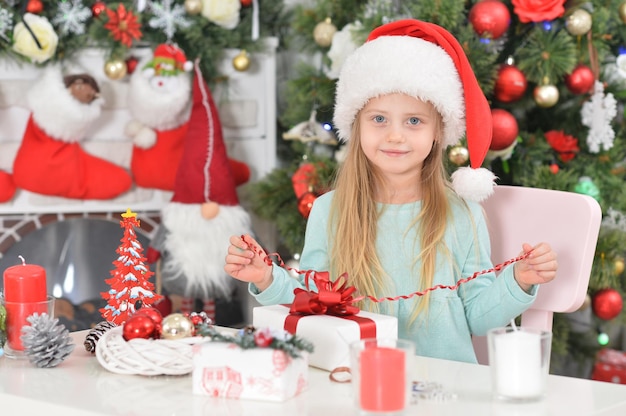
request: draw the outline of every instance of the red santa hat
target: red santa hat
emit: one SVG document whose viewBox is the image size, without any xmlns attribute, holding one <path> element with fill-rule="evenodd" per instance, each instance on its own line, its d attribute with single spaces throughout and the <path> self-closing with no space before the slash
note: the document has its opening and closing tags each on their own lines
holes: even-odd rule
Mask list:
<svg viewBox="0 0 626 416">
<path fill-rule="evenodd" d="M 218 112 L 209 89 L 202 75 L 197 60 L 194 66 L 195 79 L 194 77 L 192 108 L 182 156 L 177 173 L 172 202 L 191 204 L 200 204 L 211 201 L 220 205 L 233 206 L 239 204 L 236 188 L 236 183 L 231 168 L 223 138 L 223 132 Z"/>
<path fill-rule="evenodd" d="M 182 72 L 189 72 L 193 67 L 192 62 L 187 60 L 184 52 L 179 48 L 175 44 L 161 44 L 156 47 L 151 60 L 143 67 L 143 73 L 149 76 L 155 75 L 158 76 L 175 76 Z"/>
<path fill-rule="evenodd" d="M 481 201 L 492 195 L 495 177 L 491 171 L 481 167 L 490 146 L 492 135 L 491 110 L 461 45 L 449 32 L 437 25 L 413 19 L 404 19 L 380 26 L 371 32 L 366 42 L 348 57 L 341 70 L 337 86 L 334 122 L 339 138 L 344 141 L 350 138 L 353 123 L 357 114 L 371 98 L 390 93 L 403 93 L 431 103 L 441 115 L 444 123 L 443 142 L 444 146 L 457 144 L 465 133 L 471 166 L 457 169 L 452 176 L 453 187 L 459 196 L 472 200 Z"/>
</svg>

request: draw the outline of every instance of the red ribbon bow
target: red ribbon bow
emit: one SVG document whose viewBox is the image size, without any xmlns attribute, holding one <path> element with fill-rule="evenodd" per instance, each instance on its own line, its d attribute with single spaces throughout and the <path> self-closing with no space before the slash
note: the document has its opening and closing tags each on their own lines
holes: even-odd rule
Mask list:
<svg viewBox="0 0 626 416">
<path fill-rule="evenodd" d="M 347 285 L 347 273 L 344 273 L 331 283 L 328 272 L 306 271 L 305 276 L 305 289 L 298 288 L 294 289 L 295 298 L 290 308 L 290 314 L 300 314 L 304 315 L 321 314 L 325 314 L 338 316 L 355 315 L 361 310 L 352 304 L 360 300 L 352 296 L 356 289 L 355 287 Z M 313 280 L 319 292 L 315 292 L 309 289 L 309 280 Z"/>
</svg>

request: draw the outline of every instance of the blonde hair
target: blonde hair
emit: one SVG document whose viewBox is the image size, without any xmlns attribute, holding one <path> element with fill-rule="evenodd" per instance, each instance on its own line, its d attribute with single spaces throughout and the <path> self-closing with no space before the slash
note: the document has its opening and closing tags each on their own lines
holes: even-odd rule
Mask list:
<svg viewBox="0 0 626 416">
<path fill-rule="evenodd" d="M 391 279 L 383 269 L 376 250 L 377 221 L 380 214 L 374 196 L 376 188 L 384 185 L 382 177 L 375 166 L 367 159 L 360 145 L 360 132 L 359 113 L 354 120 L 345 160 L 338 170 L 334 186 L 335 192 L 330 212 L 329 231 L 330 267 L 333 276 L 348 272 L 350 284 L 356 287 L 361 295 L 370 295 L 378 297 L 389 296 Z M 421 175 L 422 209 L 409 228 L 417 227 L 420 251 L 413 260 L 413 266 L 420 264 L 420 291 L 432 286 L 435 272 L 437 252 L 445 252 L 444 237 L 448 216 L 451 209 L 448 198 L 452 193 L 443 161 L 443 148 L 442 144 L 443 124 L 441 116 L 433 109 L 436 116 L 437 124 L 434 143 L 430 153 L 424 160 Z M 427 307 L 429 298 L 428 294 L 421 299 L 411 315 L 410 322 L 414 321 Z M 359 307 L 374 311 L 379 311 L 378 304 L 371 302 L 363 302 Z"/>
</svg>

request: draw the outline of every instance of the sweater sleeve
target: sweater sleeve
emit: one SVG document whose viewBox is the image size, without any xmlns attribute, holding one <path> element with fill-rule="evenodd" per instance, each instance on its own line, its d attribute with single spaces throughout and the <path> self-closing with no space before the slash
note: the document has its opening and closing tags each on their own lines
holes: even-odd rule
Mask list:
<svg viewBox="0 0 626 416">
<path fill-rule="evenodd" d="M 463 301 L 467 322 L 472 333 L 476 335 L 484 335 L 488 329 L 498 326 L 504 326 L 531 306 L 536 297 L 538 287 L 534 286 L 530 293 L 525 292 L 519 285 L 514 277 L 514 264 L 510 264 L 497 275 L 493 272 L 488 273 L 465 284 L 459 294 Z M 462 264 L 461 278 L 471 277 L 476 270 L 492 270 L 490 240 L 484 214 L 481 207 L 476 203 L 470 206 L 476 226 L 477 237 L 472 245 L 466 252 L 467 257 Z"/>
<path fill-rule="evenodd" d="M 307 223 L 304 245 L 300 260 L 299 271 L 311 270 L 318 271 L 328 271 L 329 265 L 327 227 L 329 210 L 333 192 L 331 191 L 317 198 L 310 213 Z M 295 288 L 305 288 L 303 273 L 296 278 L 285 269 L 274 263 L 272 271 L 273 281 L 269 287 L 260 292 L 254 284 L 249 284 L 249 292 L 260 304 L 267 305 L 293 302 Z M 309 282 L 309 289 L 317 291 L 313 282 Z"/>
</svg>

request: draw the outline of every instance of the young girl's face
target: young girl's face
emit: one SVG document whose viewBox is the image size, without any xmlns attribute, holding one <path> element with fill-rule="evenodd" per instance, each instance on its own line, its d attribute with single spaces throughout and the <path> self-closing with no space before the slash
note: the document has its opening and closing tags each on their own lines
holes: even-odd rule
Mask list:
<svg viewBox="0 0 626 416">
<path fill-rule="evenodd" d="M 393 93 L 371 99 L 361 111 L 359 116 L 360 128 L 360 142 L 362 150 L 371 163 L 380 169 L 381 173 L 389 177 L 411 175 L 419 175 L 424 161 L 431 151 L 435 140 L 438 122 L 438 115 L 432 104 L 401 93 Z"/>
</svg>

